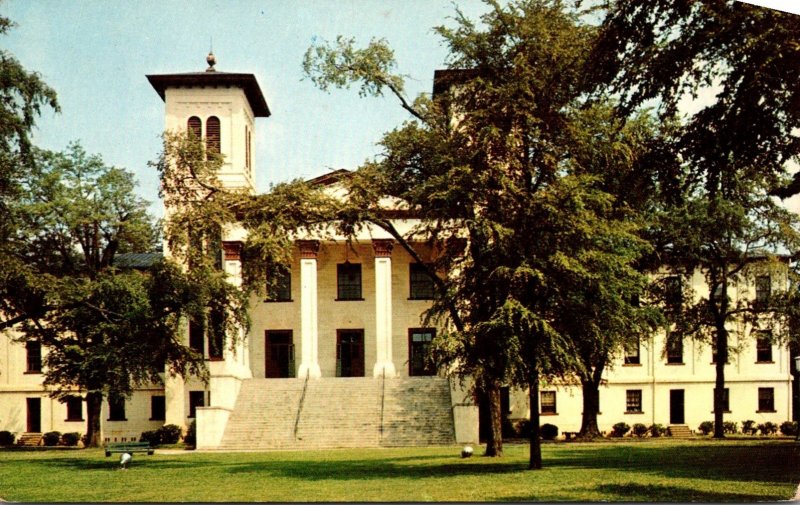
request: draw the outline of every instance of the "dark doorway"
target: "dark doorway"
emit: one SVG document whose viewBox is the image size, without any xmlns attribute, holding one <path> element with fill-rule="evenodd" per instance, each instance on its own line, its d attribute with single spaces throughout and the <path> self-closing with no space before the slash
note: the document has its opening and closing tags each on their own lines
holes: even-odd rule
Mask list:
<svg viewBox="0 0 800 505">
<path fill-rule="evenodd" d="M 266 337 L 265 342 L 266 353 L 265 374 L 266 378 L 289 378 L 295 376 L 293 335 L 291 330 L 269 330 L 265 332 Z"/>
<path fill-rule="evenodd" d="M 41 398 L 26 398 L 27 406 L 27 432 L 34 433 L 41 433 Z"/>
<path fill-rule="evenodd" d="M 363 330 L 337 330 L 337 376 L 342 377 L 364 377 L 364 334 Z"/>
<path fill-rule="evenodd" d="M 670 390 L 670 424 L 684 424 L 685 420 L 684 413 L 684 390 L 680 389 L 675 390 Z"/>
<path fill-rule="evenodd" d="M 429 358 L 429 348 L 435 333 L 434 329 L 409 329 L 409 376 L 430 376 L 435 375 L 435 370 L 432 363 Z"/>
</svg>

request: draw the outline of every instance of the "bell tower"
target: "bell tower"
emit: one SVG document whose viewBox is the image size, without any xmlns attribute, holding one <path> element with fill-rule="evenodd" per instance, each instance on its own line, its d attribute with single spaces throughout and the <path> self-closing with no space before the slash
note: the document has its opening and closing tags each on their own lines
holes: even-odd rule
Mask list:
<svg viewBox="0 0 800 505">
<path fill-rule="evenodd" d="M 192 132 L 205 142 L 206 149 L 218 152 L 223 155 L 223 163 L 218 176 L 224 187 L 255 192 L 255 159 L 254 150 L 256 118 L 270 116 L 270 111 L 254 74 L 220 72 L 215 69 L 216 59 L 212 52 L 206 58 L 209 67 L 204 71 L 172 74 L 147 75 L 148 80 L 165 103 L 165 131 Z"/>
</svg>

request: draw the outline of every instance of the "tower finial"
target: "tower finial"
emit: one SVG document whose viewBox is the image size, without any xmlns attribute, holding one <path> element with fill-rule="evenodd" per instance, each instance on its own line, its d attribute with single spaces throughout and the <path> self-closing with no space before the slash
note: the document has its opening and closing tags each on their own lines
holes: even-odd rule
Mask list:
<svg viewBox="0 0 800 505">
<path fill-rule="evenodd" d="M 209 66 L 206 70 L 206 72 L 214 72 L 216 71 L 214 67 L 216 63 L 216 59 L 213 53 L 213 38 L 210 38 L 210 50 L 206 60 L 209 65 Z"/>
</svg>

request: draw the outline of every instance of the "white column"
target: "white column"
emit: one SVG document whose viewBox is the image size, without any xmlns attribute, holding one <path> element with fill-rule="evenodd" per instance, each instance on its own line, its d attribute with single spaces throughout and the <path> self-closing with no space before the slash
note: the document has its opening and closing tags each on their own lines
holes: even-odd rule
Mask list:
<svg viewBox="0 0 800 505">
<path fill-rule="evenodd" d="M 300 272 L 301 294 L 300 298 L 301 320 L 300 328 L 301 338 L 301 360 L 297 374 L 298 378 L 310 377 L 315 378 L 321 377 L 321 372 L 318 361 L 318 327 L 317 290 L 317 256 L 319 248 L 319 241 L 298 241 L 300 252 Z"/>
<path fill-rule="evenodd" d="M 392 360 L 392 274 L 391 255 L 394 243 L 390 240 L 373 240 L 372 244 L 375 252 L 375 293 L 376 347 L 376 361 L 373 371 L 373 376 L 378 377 L 385 374 L 386 378 L 396 376 L 396 370 Z"/>
</svg>

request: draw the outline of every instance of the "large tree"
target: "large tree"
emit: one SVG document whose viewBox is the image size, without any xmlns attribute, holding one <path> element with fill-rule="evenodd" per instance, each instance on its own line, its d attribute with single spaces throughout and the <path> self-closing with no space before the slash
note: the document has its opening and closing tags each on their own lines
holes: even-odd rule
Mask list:
<svg viewBox="0 0 800 505">
<path fill-rule="evenodd" d="M 0 288 L 1 328 L 13 328 L 21 342 L 38 342 L 46 352 L 43 369 L 44 383 L 57 399 L 79 394 L 87 404 L 87 437 L 90 447 L 99 444 L 100 412 L 103 398 L 129 395 L 137 385 L 160 382 L 160 373 L 205 375 L 202 357 L 182 344 L 180 327 L 187 317 L 205 320 L 210 307 L 219 306 L 217 312 L 231 315 L 209 330 L 228 334 L 231 324 L 241 323 L 242 305 L 222 273 L 210 267 L 187 274 L 167 262 L 157 262 L 144 271 L 118 268 L 114 261 L 119 253 L 152 251 L 158 246 L 156 224 L 146 211 L 146 203 L 134 194 L 135 184 L 131 173 L 105 164 L 99 156 L 90 156 L 76 143 L 62 153 L 35 150 L 33 165 L 16 180 L 22 190 L 8 205 L 16 229 L 8 239 Z"/>
<path fill-rule="evenodd" d="M 489 399 L 491 427 L 486 454 L 501 455 L 499 387 L 508 383 L 528 388 L 531 396 L 531 468 L 541 467 L 538 433 L 538 381 L 570 374 L 583 369 L 575 359 L 573 338 L 593 339 L 603 332 L 585 330 L 602 324 L 602 318 L 626 318 L 625 327 L 641 324 L 632 300 L 641 288 L 641 276 L 630 267 L 643 250 L 628 204 L 616 206 L 598 167 L 587 167 L 574 148 L 579 136 L 581 145 L 597 132 L 578 127 L 584 100 L 582 72 L 595 31 L 559 1 L 522 1 L 503 6 L 489 1 L 491 9 L 477 25 L 457 12 L 455 28 L 436 28 L 450 49 L 449 70 L 439 74 L 434 99 L 405 97 L 402 78 L 395 74 L 392 53 L 384 41 L 372 41 L 366 49 L 356 49 L 352 40 L 339 38 L 334 44 L 311 47 L 306 55 L 305 72 L 322 89 L 360 84 L 362 94 L 392 93 L 412 116 L 410 121 L 383 137 L 384 156 L 360 168 L 351 181 L 351 202 L 358 217 L 391 229 L 391 223 L 380 219 L 380 196 L 393 195 L 415 212 L 421 223 L 414 233 L 442 241 L 432 272 L 448 272 L 438 283 L 440 289 L 428 317 L 438 318 L 442 330 L 434 343 L 436 359 L 456 376 L 473 378 L 477 394 Z M 604 277 L 611 275 L 621 280 L 604 307 L 613 313 L 599 313 L 579 331 L 555 323 L 577 310 L 576 295 L 582 288 L 586 306 L 593 295 L 585 290 L 591 285 L 604 294 Z M 392 233 L 414 257 L 412 240 Z M 609 152 L 613 141 L 622 152 L 630 148 L 616 139 L 607 139 Z"/>
<path fill-rule="evenodd" d="M 678 319 L 694 314 L 693 323 L 678 325 L 697 334 L 700 328 L 711 328 L 717 351 L 715 399 L 715 437 L 723 437 L 722 410 L 725 365 L 728 352 L 728 331 L 725 326 L 746 310 L 731 303 L 729 288 L 758 257 L 796 249 L 796 225 L 792 216 L 777 207 L 768 195 L 787 197 L 800 191 L 800 176 L 787 177 L 789 165 L 800 153 L 800 139 L 797 133 L 800 122 L 800 91 L 796 85 L 800 72 L 800 16 L 729 0 L 655 0 L 643 8 L 639 1 L 615 0 L 606 3 L 607 13 L 590 62 L 587 82 L 605 94 L 609 85 L 620 95 L 623 115 L 647 103 L 655 103 L 663 117 L 672 117 L 678 111 L 686 114 L 674 147 L 684 161 L 676 175 L 670 208 L 664 208 L 660 224 L 653 228 L 653 240 L 667 264 L 688 269 L 701 268 L 711 293 Z"/>
</svg>

